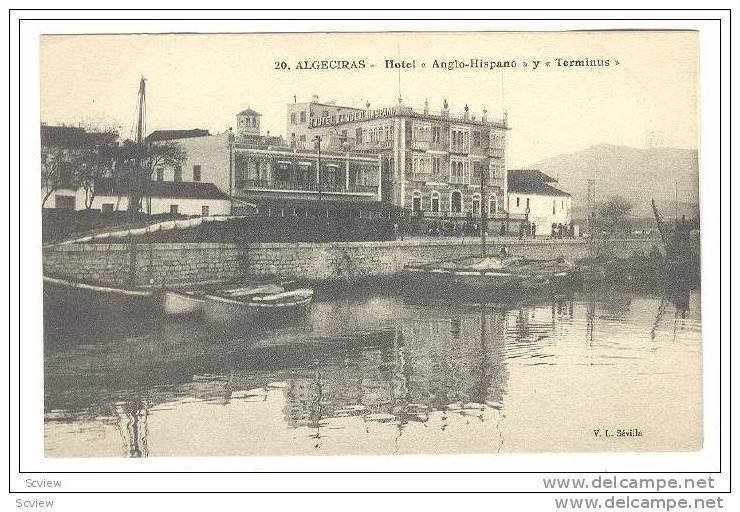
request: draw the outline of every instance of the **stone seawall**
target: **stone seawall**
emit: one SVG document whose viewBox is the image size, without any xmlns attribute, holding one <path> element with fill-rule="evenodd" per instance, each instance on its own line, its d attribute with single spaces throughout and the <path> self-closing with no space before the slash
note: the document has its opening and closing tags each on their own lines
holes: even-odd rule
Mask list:
<svg viewBox="0 0 740 512">
<path fill-rule="evenodd" d="M 245 273 L 244 265 L 243 249 L 231 244 L 195 243 L 161 243 L 157 244 L 136 244 L 135 265 L 135 281 L 138 286 L 182 285 L 191 283 L 215 281 L 234 280 Z M 131 277 L 131 247 L 127 244 L 70 244 L 45 248 L 43 252 L 44 274 L 91 282 L 121 285 L 129 284 Z"/>
<path fill-rule="evenodd" d="M 441 259 L 456 258 L 481 254 L 479 239 L 416 239 L 387 242 L 287 243 L 266 243 L 243 246 L 232 244 L 180 243 L 140 244 L 136 246 L 136 284 L 141 286 L 152 285 L 156 286 L 232 280 L 249 275 L 308 281 L 345 281 L 377 276 L 389 276 L 401 271 L 404 265 L 426 263 Z M 131 250 L 129 244 L 71 244 L 45 248 L 43 256 L 44 272 L 48 275 L 109 284 L 124 284 L 129 283 Z M 590 257 L 592 250 L 586 240 L 581 239 L 543 240 L 504 240 L 511 254 L 539 258 L 565 257 L 573 261 Z M 649 251 L 660 242 L 654 239 L 631 239 L 606 241 L 604 249 L 618 257 L 626 257 L 637 251 Z M 501 240 L 494 239 L 489 245 L 489 252 L 494 253 L 502 246 Z"/>
<path fill-rule="evenodd" d="M 432 239 L 383 242 L 350 242 L 319 244 L 307 243 L 284 244 L 280 243 L 251 244 L 244 253 L 249 271 L 252 275 L 273 276 L 314 281 L 358 279 L 366 277 L 392 275 L 401 271 L 406 264 L 421 264 L 443 259 L 458 258 L 482 254 L 479 239 Z M 552 258 L 561 256 L 574 261 L 589 258 L 592 250 L 585 239 L 541 240 L 517 240 L 495 241 L 488 245 L 489 254 L 496 253 L 503 244 L 512 254 L 536 258 Z M 600 250 L 605 250 L 618 257 L 627 257 L 636 251 L 648 251 L 660 241 L 652 239 L 611 240 Z"/>
</svg>

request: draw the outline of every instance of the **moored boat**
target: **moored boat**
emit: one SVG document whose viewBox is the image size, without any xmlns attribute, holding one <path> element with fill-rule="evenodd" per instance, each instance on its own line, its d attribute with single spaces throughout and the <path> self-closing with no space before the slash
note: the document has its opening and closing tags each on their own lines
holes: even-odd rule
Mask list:
<svg viewBox="0 0 740 512">
<path fill-rule="evenodd" d="M 203 294 L 204 304 L 203 308 L 206 319 L 218 323 L 240 321 L 252 321 L 260 318 L 275 315 L 286 317 L 294 315 L 305 314 L 313 298 L 313 290 L 306 288 L 287 290 L 282 286 L 275 284 L 263 284 L 258 286 L 225 289 Z"/>
<path fill-rule="evenodd" d="M 112 311 L 124 314 L 137 315 L 143 313 L 153 313 L 157 307 L 157 298 L 154 291 L 149 290 L 97 284 L 48 276 L 43 276 L 43 290 L 45 306 L 56 307 L 63 307 L 72 311 L 85 311 L 89 313 L 96 311 Z"/>
<path fill-rule="evenodd" d="M 170 290 L 165 290 L 162 294 L 162 309 L 165 314 L 169 316 L 196 315 L 202 313 L 205 300 L 193 292 L 182 292 Z"/>
<path fill-rule="evenodd" d="M 414 283 L 434 288 L 453 289 L 462 292 L 501 292 L 514 294 L 520 292 L 550 288 L 572 283 L 578 280 L 579 273 L 575 265 L 563 258 L 547 259 L 532 259 L 514 256 L 479 256 L 415 265 L 405 265 L 404 274 Z"/>
</svg>

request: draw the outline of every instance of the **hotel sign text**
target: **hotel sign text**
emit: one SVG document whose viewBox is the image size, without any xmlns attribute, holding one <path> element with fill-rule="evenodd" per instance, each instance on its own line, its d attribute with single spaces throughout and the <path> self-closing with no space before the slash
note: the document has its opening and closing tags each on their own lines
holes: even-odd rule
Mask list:
<svg viewBox="0 0 740 512">
<path fill-rule="evenodd" d="M 362 111 L 358 111 L 338 114 L 311 119 L 309 126 L 312 128 L 343 123 L 358 121 L 363 121 L 386 117 L 394 116 L 396 113 L 396 108 L 392 107 L 387 107 L 385 108 Z"/>
</svg>

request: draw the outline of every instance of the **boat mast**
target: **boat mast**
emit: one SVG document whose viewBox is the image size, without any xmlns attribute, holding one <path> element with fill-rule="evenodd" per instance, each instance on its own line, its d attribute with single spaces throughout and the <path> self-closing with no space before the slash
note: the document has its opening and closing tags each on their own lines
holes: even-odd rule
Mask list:
<svg viewBox="0 0 740 512">
<path fill-rule="evenodd" d="M 135 136 L 135 142 L 136 146 L 135 151 L 134 163 L 131 167 L 130 172 L 128 192 L 128 201 L 129 223 L 133 223 L 135 213 L 139 211 L 139 206 L 143 199 L 143 191 L 145 184 L 140 167 L 145 155 L 144 145 L 145 121 L 146 108 L 145 105 L 145 79 L 143 76 L 140 81 L 137 109 L 138 113 Z M 129 247 L 129 282 L 131 286 L 136 286 L 137 250 L 136 243 L 133 236 L 130 236 Z"/>
<path fill-rule="evenodd" d="M 145 156 L 145 152 L 144 139 L 146 131 L 146 104 L 145 79 L 143 76 L 140 81 L 137 106 L 137 120 L 134 139 L 136 144 L 134 164 L 131 169 L 131 185 L 129 188 L 129 211 L 134 212 L 138 211 L 144 196 L 144 189 L 146 182 L 141 171 L 141 166 Z"/>
</svg>

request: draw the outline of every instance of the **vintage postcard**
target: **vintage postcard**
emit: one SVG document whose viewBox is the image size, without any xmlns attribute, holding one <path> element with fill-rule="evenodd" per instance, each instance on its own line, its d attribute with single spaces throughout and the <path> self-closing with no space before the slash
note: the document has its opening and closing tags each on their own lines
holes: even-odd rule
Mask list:
<svg viewBox="0 0 740 512">
<path fill-rule="evenodd" d="M 699 190 L 699 32 L 690 30 L 621 30 L 617 31 L 421 32 L 40 35 L 40 201 L 43 225 L 43 449 L 45 458 L 296 455 L 484 454 L 535 452 L 695 452 L 704 446 Z"/>
</svg>

